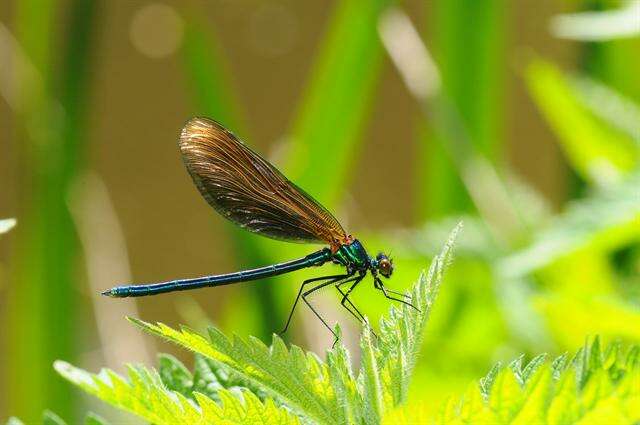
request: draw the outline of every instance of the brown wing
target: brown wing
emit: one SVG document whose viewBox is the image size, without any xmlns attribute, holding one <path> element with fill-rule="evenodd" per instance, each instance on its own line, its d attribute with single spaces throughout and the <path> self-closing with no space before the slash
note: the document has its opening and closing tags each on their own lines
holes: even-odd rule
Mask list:
<svg viewBox="0 0 640 425">
<path fill-rule="evenodd" d="M 299 242 L 317 243 L 325 242 L 334 246 L 347 240 L 347 235 L 336 219 L 323 207 L 309 195 L 290 181 L 272 165 L 240 141 L 230 132 L 213 120 L 198 117 L 190 120 L 182 130 L 179 145 L 186 166 L 201 194 L 213 208 L 226 218 L 251 231 L 271 238 Z"/>
</svg>

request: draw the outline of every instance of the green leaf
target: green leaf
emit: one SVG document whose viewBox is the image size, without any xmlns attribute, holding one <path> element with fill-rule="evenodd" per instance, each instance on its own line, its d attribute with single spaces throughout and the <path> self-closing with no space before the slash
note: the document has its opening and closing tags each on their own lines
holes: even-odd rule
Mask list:
<svg viewBox="0 0 640 425">
<path fill-rule="evenodd" d="M 587 181 L 598 183 L 616 180 L 636 167 L 640 156 L 640 151 L 633 139 L 598 120 L 581 105 L 572 85 L 553 64 L 542 60 L 534 60 L 526 70 L 526 79 L 531 95 L 558 137 L 560 143 L 574 169 Z"/>
<path fill-rule="evenodd" d="M 177 392 L 189 398 L 194 386 L 193 377 L 189 371 L 181 362 L 171 355 L 165 354 L 159 354 L 159 375 L 164 385 L 169 389 Z"/>
<path fill-rule="evenodd" d="M 411 376 L 415 367 L 423 341 L 423 331 L 429 319 L 432 307 L 438 294 L 445 270 L 452 260 L 454 244 L 463 226 L 460 222 L 450 233 L 447 241 L 441 251 L 433 260 L 428 272 L 422 274 L 409 293 L 412 303 L 418 310 L 403 303 L 399 308 L 392 306 L 387 317 L 382 319 L 380 325 L 380 334 L 378 343 L 380 355 L 379 363 L 383 372 L 383 376 L 388 376 L 384 392 L 392 395 L 394 404 L 398 404 L 406 401 Z"/>
<path fill-rule="evenodd" d="M 66 422 L 57 415 L 49 410 L 45 410 L 43 414 L 43 419 L 42 421 L 43 425 L 66 425 Z"/>
<path fill-rule="evenodd" d="M 335 349 L 327 353 L 327 363 L 329 370 L 332 387 L 335 394 L 337 403 L 343 410 L 342 415 L 349 423 L 354 422 L 359 422 L 361 411 L 361 400 L 351 366 L 351 360 L 348 352 L 343 345 L 339 344 Z M 340 336 L 340 329 L 338 325 L 335 332 Z"/>
<path fill-rule="evenodd" d="M 562 424 L 569 423 L 594 424 L 630 424 L 640 422 L 640 365 L 637 361 L 638 346 L 627 347 L 625 355 L 611 355 L 611 353 L 622 349 L 618 343 L 601 350 L 597 337 L 577 352 L 571 365 L 564 368 L 566 356 L 562 356 L 551 362 L 541 360 L 543 355 L 536 356 L 524 369 L 520 369 L 521 357 L 511 362 L 512 368 L 494 366 L 483 384 L 473 386 L 459 398 L 452 397 L 442 404 L 439 414 L 431 418 L 425 415 L 426 407 L 424 402 L 416 402 L 390 412 L 383 423 L 397 425 L 421 423 L 463 424 L 490 424 L 503 423 L 527 425 L 534 423 Z M 528 376 L 522 389 L 518 382 L 517 374 L 523 375 L 530 366 L 536 369 Z M 623 374 L 611 374 L 613 369 L 621 370 Z M 633 358 L 631 362 L 627 361 L 629 355 Z M 580 385 L 581 379 L 585 382 Z"/>
<path fill-rule="evenodd" d="M 635 172 L 623 181 L 595 192 L 587 198 L 574 202 L 561 214 L 557 217 L 549 228 L 540 232 L 530 246 L 507 257 L 499 263 L 500 272 L 507 276 L 521 276 L 546 266 L 581 250 L 591 249 L 601 251 L 608 251 L 640 239 L 640 202 L 637 191 L 640 186 L 640 172 Z"/>
<path fill-rule="evenodd" d="M 513 424 L 521 424 L 544 423 L 544 413 L 546 409 L 551 389 L 552 375 L 549 366 L 540 368 L 526 379 L 526 384 L 522 402 L 516 415 L 513 420 Z M 544 359 L 544 355 L 535 357 L 538 359 Z"/>
<path fill-rule="evenodd" d="M 377 349 L 373 346 L 371 328 L 367 322 L 364 327 L 363 334 L 361 339 L 362 361 L 362 368 L 360 373 L 362 385 L 364 421 L 371 424 L 379 423 L 384 411 L 381 378 L 379 374 L 378 357 Z"/>
<path fill-rule="evenodd" d="M 501 422 L 506 423 L 510 422 L 515 416 L 520 408 L 522 401 L 522 391 L 515 376 L 510 368 L 503 368 L 497 375 L 492 386 L 488 401 L 489 408 L 494 412 Z"/>
<path fill-rule="evenodd" d="M 263 403 L 252 393 L 245 391 L 239 396 L 223 389 L 218 390 L 218 394 L 222 402 L 220 405 L 201 393 L 194 393 L 196 403 L 190 401 L 181 394 L 167 389 L 163 384 L 158 374 L 142 367 L 129 367 L 129 377 L 125 378 L 108 369 L 103 369 L 99 375 L 91 374 L 62 361 L 58 361 L 53 365 L 58 373 L 84 390 L 121 409 L 132 413 L 155 424 L 194 424 L 217 423 L 221 421 L 241 424 L 298 424 L 298 419 L 288 411 L 275 406 L 269 399 Z"/>
<path fill-rule="evenodd" d="M 94 413 L 91 412 L 86 415 L 84 424 L 87 425 L 110 425 L 108 424 L 110 423 L 100 416 Z"/>
<path fill-rule="evenodd" d="M 620 131 L 626 133 L 635 142 L 637 147 L 640 148 L 640 128 L 637 123 L 640 123 L 640 107 L 629 99 L 605 85 L 586 76 L 573 77 L 571 83 L 581 102 L 593 115 L 598 117 Z"/>
<path fill-rule="evenodd" d="M 480 391 L 484 399 L 487 400 L 489 396 L 492 387 L 498 374 L 502 369 L 502 365 L 499 361 L 491 368 L 487 375 L 479 380 L 479 385 Z"/>
<path fill-rule="evenodd" d="M 472 205 L 459 176 L 458 161 L 447 154 L 452 145 L 460 142 L 459 129 L 469 136 L 467 147 L 491 159 L 499 158 L 503 149 L 504 138 L 500 130 L 504 124 L 499 111 L 504 110 L 504 51 L 501 47 L 506 41 L 507 16 L 504 12 L 506 2 L 502 0 L 489 0 L 480 2 L 432 2 L 428 12 L 423 15 L 428 19 L 425 23 L 430 33 L 429 41 L 433 46 L 434 55 L 442 76 L 442 96 L 436 97 L 431 106 L 434 110 L 443 111 L 449 108 L 455 109 L 455 131 L 450 131 L 451 127 L 433 116 L 424 121 L 433 131 L 429 138 L 424 137 L 420 148 L 421 178 L 425 187 L 418 194 L 423 212 L 438 216 L 455 211 L 470 211 Z M 473 68 L 472 74 L 466 71 Z"/>
<path fill-rule="evenodd" d="M 560 356 L 554 359 L 551 365 L 552 374 L 554 379 L 557 380 L 559 379 L 562 373 L 565 369 L 567 362 L 567 353 L 565 353 Z"/>
<path fill-rule="evenodd" d="M 194 368 L 193 374 L 178 360 L 172 356 L 162 353 L 159 357 L 159 374 L 163 383 L 169 390 L 178 392 L 186 397 L 194 399 L 194 393 L 199 393 L 203 394 L 217 402 L 221 401 L 218 396 L 217 392 L 221 389 L 226 389 L 238 393 L 242 390 L 247 389 L 264 401 L 266 395 L 260 389 L 239 377 L 229 373 L 218 364 L 197 353 L 195 357 Z"/>
<path fill-rule="evenodd" d="M 78 329 L 81 303 L 77 290 L 83 282 L 78 276 L 76 260 L 80 254 L 74 224 L 69 212 L 68 196 L 77 177 L 85 166 L 84 154 L 94 138 L 88 137 L 88 120 L 94 104 L 91 100 L 93 78 L 97 73 L 93 66 L 97 47 L 96 43 L 102 16 L 98 1 L 71 0 L 63 8 L 54 0 L 26 0 L 15 3 L 15 20 L 10 29 L 15 30 L 17 51 L 28 61 L 24 64 L 32 72 L 16 72 L 16 92 L 19 109 L 14 116 L 21 147 L 12 161 L 30 185 L 19 188 L 21 230 L 18 234 L 11 278 L 13 290 L 8 292 L 5 300 L 9 308 L 2 320 L 14 324 L 7 327 L 6 381 L 12 392 L 7 409 L 33 423 L 46 406 L 53 405 L 62 416 L 69 417 L 75 410 L 76 399 L 67 396 L 61 386 L 62 382 L 54 378 L 50 365 L 59 356 L 72 357 L 76 352 L 75 333 Z M 63 32 L 57 32 L 56 22 L 65 21 Z M 24 320 L 24 311 L 29 311 L 29 320 Z"/>
<path fill-rule="evenodd" d="M 544 362 L 547 357 L 547 354 L 541 354 L 534 357 L 525 367 L 522 371 L 521 375 L 523 383 L 527 383 L 529 379 L 538 369 Z"/>
<path fill-rule="evenodd" d="M 355 156 L 361 130 L 370 110 L 371 99 L 379 79 L 383 57 L 383 49 L 376 31 L 380 14 L 393 2 L 389 0 L 375 0 L 364 2 L 357 0 L 344 0 L 337 3 L 322 45 L 296 119 L 291 132 L 291 149 L 287 166 L 288 176 L 301 187 L 313 194 L 326 205 L 334 205 L 343 191 L 346 182 L 352 175 L 352 161 Z"/>
<path fill-rule="evenodd" d="M 194 99 L 198 115 L 203 113 L 237 132 L 241 132 L 239 126 L 239 116 L 237 102 L 230 89 L 230 77 L 231 73 L 227 68 L 215 39 L 207 30 L 208 25 L 200 18 L 191 13 L 186 20 L 185 31 L 185 37 L 182 51 L 188 86 Z"/>
<path fill-rule="evenodd" d="M 536 356 L 524 369 L 520 368 L 521 357 L 513 361 L 510 368 L 493 367 L 491 374 L 493 385 L 482 384 L 474 389 L 476 396 L 465 394 L 454 409 L 450 408 L 452 401 L 448 401 L 443 407 L 447 412 L 446 419 L 451 422 L 462 420 L 468 423 L 481 423 L 489 418 L 490 422 L 525 424 L 536 423 L 634 423 L 640 420 L 640 408 L 634 406 L 640 401 L 640 386 L 636 384 L 640 375 L 640 366 L 636 361 L 626 362 L 629 355 L 635 356 L 639 346 L 628 347 L 626 356 L 617 354 L 621 349 L 619 343 L 602 350 L 597 336 L 579 350 L 568 367 L 563 366 L 566 356 L 562 356 L 552 362 L 545 362 L 543 355 Z M 526 369 L 535 370 L 527 373 L 527 378 L 523 380 Z M 523 388 L 518 384 L 522 379 L 525 383 Z"/>
</svg>

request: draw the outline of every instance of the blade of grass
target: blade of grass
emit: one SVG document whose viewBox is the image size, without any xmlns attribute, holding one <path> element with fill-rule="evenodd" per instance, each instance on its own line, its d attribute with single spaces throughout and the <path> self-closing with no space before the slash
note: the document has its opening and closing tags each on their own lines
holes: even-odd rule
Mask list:
<svg viewBox="0 0 640 425">
<path fill-rule="evenodd" d="M 214 36 L 205 30 L 205 24 L 191 12 L 186 21 L 185 34 L 182 53 L 185 69 L 187 76 L 188 87 L 194 100 L 196 113 L 204 114 L 220 122 L 235 132 L 244 133 L 244 127 L 241 123 L 237 105 L 230 87 L 230 78 L 219 47 Z"/>
<path fill-rule="evenodd" d="M 41 268 L 29 267 L 30 261 L 38 261 L 43 257 L 42 242 L 43 232 L 37 232 L 34 209 L 26 206 L 19 213 L 22 226 L 16 232 L 16 264 L 11 277 L 14 288 L 7 295 L 7 312 L 5 318 L 9 325 L 5 343 L 8 348 L 7 379 L 7 388 L 23 380 L 29 382 L 31 387 L 38 389 L 31 395 L 19 390 L 7 393 L 8 411 L 26 418 L 32 420 L 40 419 L 36 412 L 41 412 L 46 406 L 44 391 L 44 366 L 37 366 L 46 364 L 44 351 L 32 349 L 43 339 L 42 329 L 39 325 L 43 322 L 44 297 L 37 284 L 44 281 L 44 274 Z M 20 105 L 19 118 L 25 128 L 28 121 L 38 114 L 45 112 L 42 107 L 48 96 L 45 88 L 50 82 L 42 77 L 49 75 L 51 48 L 51 39 L 49 35 L 56 3 L 51 1 L 25 0 L 17 5 L 15 18 L 16 36 L 15 50 L 23 49 L 22 55 L 14 55 L 22 58 L 25 64 L 14 63 L 13 66 L 19 69 L 31 68 L 32 73 L 17 74 L 13 82 L 18 88 L 21 97 L 14 100 L 13 105 Z M 22 144 L 17 152 L 25 158 L 21 161 L 26 165 L 35 157 L 34 152 L 35 137 L 30 137 L 26 144 Z M 27 176 L 35 181 L 37 177 L 37 167 L 29 167 L 22 170 L 33 170 L 32 175 Z M 35 204 L 37 190 L 34 190 L 31 201 Z M 21 136 L 28 133 L 20 132 Z"/>
<path fill-rule="evenodd" d="M 290 178 L 324 204 L 333 207 L 340 200 L 348 181 L 360 140 L 359 136 L 372 103 L 372 96 L 379 78 L 383 56 L 383 50 L 376 31 L 378 19 L 383 10 L 393 2 L 389 0 L 377 0 L 366 2 L 347 0 L 338 3 L 330 22 L 316 63 L 291 131 L 292 143 L 286 169 Z"/>
<path fill-rule="evenodd" d="M 505 41 L 505 14 L 506 6 L 504 0 L 492 0 L 483 2 L 439 2 L 428 24 L 434 27 L 436 45 L 435 57 L 442 74 L 443 92 L 458 112 L 477 150 L 490 159 L 500 158 L 502 146 L 500 134 L 502 124 L 500 119 L 503 102 L 503 48 Z M 420 212 L 430 216 L 446 214 L 455 211 L 469 211 L 472 205 L 457 174 L 456 168 L 442 147 L 442 143 L 434 143 L 433 138 L 442 137 L 427 130 L 422 136 L 422 167 L 425 171 L 422 180 L 424 189 L 420 194 L 421 203 Z"/>
<path fill-rule="evenodd" d="M 17 14 L 18 40 L 44 79 L 44 88 L 20 116 L 28 144 L 21 152 L 25 178 L 32 183 L 23 212 L 25 219 L 19 236 L 16 267 L 8 317 L 12 330 L 9 335 L 11 410 L 30 421 L 37 419 L 33 414 L 53 405 L 64 417 L 72 417 L 76 400 L 68 397 L 48 366 L 56 357 L 75 358 L 75 330 L 78 322 L 73 313 L 77 312 L 74 282 L 74 261 L 78 250 L 72 222 L 65 203 L 66 195 L 79 167 L 87 107 L 88 83 L 96 7 L 94 0 L 75 0 L 65 9 L 69 14 L 68 37 L 63 48 L 60 74 L 53 74 L 51 62 L 53 53 L 51 25 L 56 16 L 55 1 L 27 1 L 19 3 Z M 54 96 L 59 99 L 60 105 L 53 101 Z"/>
</svg>

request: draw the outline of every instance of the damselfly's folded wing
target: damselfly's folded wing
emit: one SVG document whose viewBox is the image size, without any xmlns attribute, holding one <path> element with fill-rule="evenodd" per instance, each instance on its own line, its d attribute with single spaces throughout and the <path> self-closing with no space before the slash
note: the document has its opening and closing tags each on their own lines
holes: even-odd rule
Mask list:
<svg viewBox="0 0 640 425">
<path fill-rule="evenodd" d="M 216 122 L 206 118 L 193 118 L 183 128 L 179 143 L 182 156 L 188 170 L 200 192 L 207 202 L 223 216 L 248 230 L 271 238 L 298 242 L 317 243 L 324 242 L 336 246 L 349 240 L 342 227 L 332 214 L 305 192 L 290 181 L 272 165 L 236 138 L 232 133 Z"/>
</svg>

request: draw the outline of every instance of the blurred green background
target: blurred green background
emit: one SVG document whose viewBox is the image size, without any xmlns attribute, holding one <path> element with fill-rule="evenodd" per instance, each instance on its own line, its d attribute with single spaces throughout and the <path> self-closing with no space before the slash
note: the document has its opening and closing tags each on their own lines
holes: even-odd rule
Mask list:
<svg viewBox="0 0 640 425">
<path fill-rule="evenodd" d="M 639 342 L 640 331 L 640 2 L 599 0 L 369 1 L 220 0 L 183 2 L 10 0 L 0 3 L 0 219 L 15 217 L 18 225 L 0 238 L 0 421 L 14 415 L 33 422 L 46 407 L 71 420 L 90 408 L 112 419 L 114 413 L 81 396 L 52 371 L 51 362 L 61 358 L 93 371 L 104 365 L 122 371 L 125 362 L 155 363 L 156 351 L 171 352 L 190 364 L 190 355 L 142 335 L 123 319 L 124 315 L 200 328 L 213 321 L 226 332 L 265 338 L 282 327 L 300 282 L 319 269 L 236 286 L 134 300 L 100 298 L 98 291 L 123 282 L 148 282 L 232 271 L 302 256 L 316 248 L 270 241 L 239 231 L 212 211 L 200 197 L 184 169 L 175 143 L 182 125 L 192 115 L 205 115 L 223 122 L 331 210 L 372 252 L 391 251 L 397 268 L 389 287 L 404 289 L 414 281 L 457 221 L 466 225 L 430 324 L 412 395 L 436 407 L 444 397 L 461 391 L 495 362 L 527 353 L 575 351 L 589 335 Z M 333 340 L 308 310 L 300 308 L 287 339 L 322 354 Z M 359 329 L 327 289 L 315 302 L 332 323 L 339 322 L 352 341 Z M 355 300 L 374 322 L 389 306 L 367 281 L 356 291 Z"/>
</svg>

